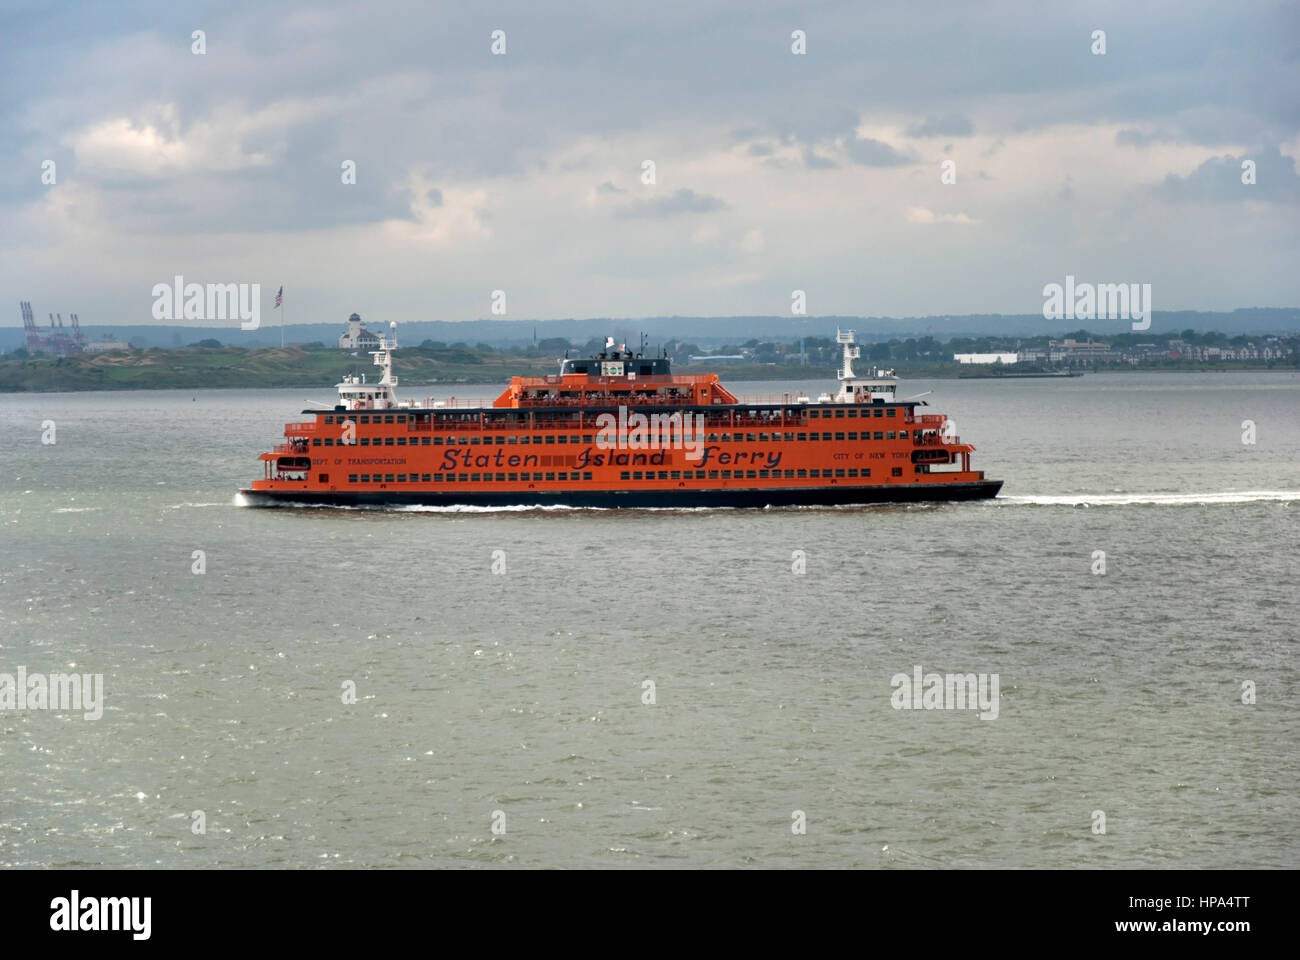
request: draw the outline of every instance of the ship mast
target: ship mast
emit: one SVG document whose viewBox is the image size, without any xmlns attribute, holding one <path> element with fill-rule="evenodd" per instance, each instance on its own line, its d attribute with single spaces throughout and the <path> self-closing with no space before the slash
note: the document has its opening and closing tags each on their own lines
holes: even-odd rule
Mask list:
<svg viewBox="0 0 1300 960">
<path fill-rule="evenodd" d="M 856 379 L 852 365 L 852 360 L 860 358 L 860 348 L 855 345 L 855 331 L 841 331 L 837 329 L 837 342 L 843 345 L 843 353 L 841 369 L 838 375 L 839 381 L 850 381 Z"/>
<path fill-rule="evenodd" d="M 394 389 L 399 380 L 392 374 L 392 351 L 397 348 L 396 335 L 396 322 L 392 321 L 390 325 L 390 338 L 379 337 L 379 349 L 370 352 L 374 358 L 374 365 L 379 366 L 383 372 L 378 385 L 383 388 L 382 393 L 388 408 L 393 408 L 397 406 L 397 400 Z"/>
</svg>

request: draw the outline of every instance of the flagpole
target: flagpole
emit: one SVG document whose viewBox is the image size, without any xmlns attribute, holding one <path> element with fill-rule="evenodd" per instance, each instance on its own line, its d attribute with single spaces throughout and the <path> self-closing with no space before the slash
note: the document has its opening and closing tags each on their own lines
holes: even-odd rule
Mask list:
<svg viewBox="0 0 1300 960">
<path fill-rule="evenodd" d="M 284 337 L 285 311 L 283 307 L 283 299 L 281 294 L 281 346 L 283 350 L 285 344 Z"/>
</svg>

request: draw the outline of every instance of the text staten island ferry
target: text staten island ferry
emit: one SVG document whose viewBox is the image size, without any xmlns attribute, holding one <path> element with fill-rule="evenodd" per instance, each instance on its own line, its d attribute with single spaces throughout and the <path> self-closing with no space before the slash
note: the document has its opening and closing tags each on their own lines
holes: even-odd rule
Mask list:
<svg viewBox="0 0 1300 960">
<path fill-rule="evenodd" d="M 739 400 L 712 374 L 673 374 L 667 357 L 648 357 L 608 341 L 605 351 L 588 359 L 563 359 L 558 375 L 515 377 L 495 401 L 398 401 L 391 366 L 396 340 L 394 326 L 372 354 L 383 376 L 368 385 L 363 377 L 345 376 L 332 411 L 303 411 L 313 419 L 285 425 L 285 442 L 261 456 L 265 475 L 240 492 L 246 504 L 365 506 L 433 505 L 619 507 L 753 507 L 983 499 L 996 496 L 1003 483 L 970 468 L 971 447 L 954 435 L 946 415 L 917 412 L 924 402 L 896 399 L 897 377 L 883 369 L 858 377 L 852 365 L 860 355 L 851 330 L 836 335 L 843 348 L 838 391 L 815 399 L 790 394 L 762 400 Z"/>
</svg>

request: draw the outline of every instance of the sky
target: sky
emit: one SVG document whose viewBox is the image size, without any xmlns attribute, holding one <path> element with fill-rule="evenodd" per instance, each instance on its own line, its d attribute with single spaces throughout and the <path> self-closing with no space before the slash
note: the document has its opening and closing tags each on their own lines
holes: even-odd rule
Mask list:
<svg viewBox="0 0 1300 960">
<path fill-rule="evenodd" d="M 283 285 L 288 323 L 340 321 L 356 310 L 369 322 L 491 318 L 494 290 L 507 318 L 788 315 L 800 290 L 809 315 L 912 316 L 1041 312 L 1047 283 L 1150 283 L 1156 311 L 1300 306 L 1300 4 L 1271 2 L 804 2 L 385 2 L 57 3 L 5 0 L 0 6 L 0 285 L 9 304 L 0 324 L 19 324 L 18 300 L 31 300 L 36 314 L 79 312 L 83 325 L 150 322 L 156 283 L 260 283 L 267 317 L 275 289 Z M 1254 183 L 1243 183 L 1243 161 L 1254 163 Z"/>
</svg>

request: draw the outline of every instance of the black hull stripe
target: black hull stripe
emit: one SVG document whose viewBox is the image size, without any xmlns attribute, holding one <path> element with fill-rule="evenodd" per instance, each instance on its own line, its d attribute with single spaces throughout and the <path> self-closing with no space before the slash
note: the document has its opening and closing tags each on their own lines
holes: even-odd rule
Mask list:
<svg viewBox="0 0 1300 960">
<path fill-rule="evenodd" d="M 979 500 L 997 496 L 1003 481 L 980 481 L 967 483 L 905 484 L 805 488 L 591 491 L 538 490 L 501 492 L 381 491 L 262 491 L 247 489 L 239 491 L 249 506 L 365 506 L 369 507 L 432 506 L 480 506 L 484 507 L 541 506 L 624 509 L 722 507 L 759 508 L 770 506 L 821 506 L 855 504 Z"/>
</svg>

